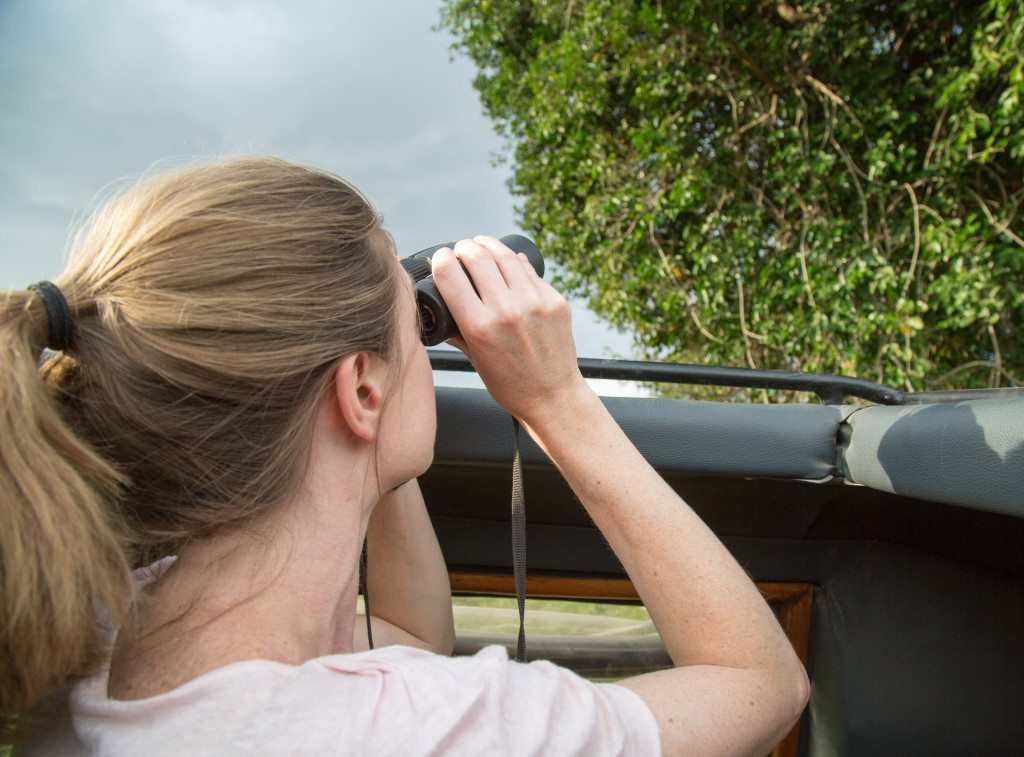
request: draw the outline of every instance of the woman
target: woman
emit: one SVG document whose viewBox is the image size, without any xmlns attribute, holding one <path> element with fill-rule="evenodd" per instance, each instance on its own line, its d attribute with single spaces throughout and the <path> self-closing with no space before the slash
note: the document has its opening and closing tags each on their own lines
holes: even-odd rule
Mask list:
<svg viewBox="0 0 1024 757">
<path fill-rule="evenodd" d="M 243 158 L 150 179 L 108 206 L 79 240 L 74 260 L 56 283 L 7 294 L 0 319 L 3 425 L 0 429 L 3 640 L 0 707 L 16 727 L 26 729 L 46 701 L 64 702 L 65 720 L 33 736 L 29 746 L 42 753 L 243 753 L 263 751 L 387 754 L 528 754 L 764 753 L 784 735 L 807 701 L 807 678 L 766 604 L 721 544 L 632 447 L 577 371 L 567 303 L 523 261 L 489 236 L 465 240 L 434 255 L 434 280 L 460 327 L 459 347 L 469 353 L 492 395 L 520 420 L 564 474 L 636 583 L 677 668 L 608 685 L 594 685 L 546 662 L 516 665 L 499 648 L 452 660 L 453 630 L 446 569 L 414 479 L 431 463 L 435 424 L 431 370 L 420 340 L 411 286 L 373 209 L 349 184 L 323 173 L 267 158 Z M 370 544 L 373 652 L 355 615 L 359 555 L 365 533 Z M 156 562 L 134 587 L 129 569 Z M 38 374 L 37 359 L 43 346 L 55 351 Z"/>
</svg>

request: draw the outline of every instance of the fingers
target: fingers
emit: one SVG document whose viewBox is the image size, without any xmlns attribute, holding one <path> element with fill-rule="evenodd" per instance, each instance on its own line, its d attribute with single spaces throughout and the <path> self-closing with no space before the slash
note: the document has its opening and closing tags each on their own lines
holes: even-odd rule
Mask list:
<svg viewBox="0 0 1024 757">
<path fill-rule="evenodd" d="M 478 237 L 472 240 L 464 239 L 455 244 L 454 251 L 460 262 L 464 265 L 481 300 L 486 303 L 491 303 L 504 297 L 509 289 L 495 258 L 501 251 L 496 251 L 482 245 L 477 240 L 482 238 Z M 511 256 L 513 254 L 505 248 L 504 252 Z"/>
<path fill-rule="evenodd" d="M 478 322 L 486 316 L 486 309 L 466 272 L 460 264 L 455 252 L 449 248 L 441 248 L 433 254 L 431 264 L 433 278 L 439 292 L 451 312 L 457 323 Z"/>
<path fill-rule="evenodd" d="M 523 294 L 530 296 L 534 291 L 536 277 L 530 278 L 523 269 L 523 264 L 516 254 L 497 239 L 487 236 L 478 236 L 470 240 L 462 240 L 455 245 L 454 251 L 456 256 L 465 267 L 480 298 L 486 304 L 500 307 L 502 302 L 508 297 Z"/>
<path fill-rule="evenodd" d="M 471 240 L 460 240 L 453 249 L 443 248 L 435 252 L 432 261 L 434 281 L 457 322 L 476 323 L 484 320 L 488 310 L 506 311 L 514 303 L 534 303 L 540 298 L 538 283 L 544 284 L 525 255 L 517 255 L 494 237 L 478 236 Z"/>
<path fill-rule="evenodd" d="M 517 255 L 499 240 L 489 236 L 476 236 L 473 241 L 491 253 L 508 289 L 515 291 L 520 290 L 531 291 L 534 286 L 534 278 L 529 277 L 523 267 L 523 260 L 525 260 L 528 268 L 533 269 L 525 255 Z"/>
<path fill-rule="evenodd" d="M 533 283 L 542 282 L 544 281 L 540 273 L 535 269 L 528 256 L 524 253 L 518 253 L 517 257 L 521 262 L 529 280 Z"/>
</svg>

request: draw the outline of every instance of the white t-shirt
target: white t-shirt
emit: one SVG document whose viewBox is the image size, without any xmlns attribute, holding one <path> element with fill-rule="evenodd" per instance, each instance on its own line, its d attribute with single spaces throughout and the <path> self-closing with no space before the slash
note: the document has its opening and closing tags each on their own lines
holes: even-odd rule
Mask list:
<svg viewBox="0 0 1024 757">
<path fill-rule="evenodd" d="M 491 645 L 472 657 L 450 658 L 407 647 L 392 646 L 366 652 L 320 657 L 295 666 L 264 660 L 241 661 L 206 673 L 169 692 L 139 701 L 108 700 L 106 671 L 78 685 L 70 696 L 71 719 L 31 746 L 31 754 L 172 755 L 299 754 L 334 755 L 660 755 L 660 733 L 650 710 L 634 691 L 612 684 L 595 684 L 543 660 L 522 665 L 509 660 L 504 648 Z"/>
<path fill-rule="evenodd" d="M 522 664 L 510 661 L 503 647 L 491 646 L 470 657 L 445 657 L 405 646 L 391 646 L 365 652 L 319 657 L 296 666 L 265 660 L 241 661 L 210 671 L 171 691 L 143 700 L 120 701 L 107 698 L 109 665 L 74 688 L 69 697 L 69 718 L 27 748 L 31 754 L 178 755 L 447 755 L 660 755 L 660 733 L 650 709 L 634 691 L 612 684 L 594 684 L 545 660 Z M 153 580 L 170 564 L 166 561 L 136 575 L 142 585 Z"/>
</svg>

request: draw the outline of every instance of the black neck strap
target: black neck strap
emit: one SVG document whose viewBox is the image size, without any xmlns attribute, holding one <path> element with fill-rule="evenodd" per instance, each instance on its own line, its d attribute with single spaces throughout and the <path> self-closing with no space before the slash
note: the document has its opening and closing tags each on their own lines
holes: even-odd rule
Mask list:
<svg viewBox="0 0 1024 757">
<path fill-rule="evenodd" d="M 521 426 L 519 420 L 513 417 L 514 437 L 514 448 L 511 503 L 511 526 L 514 582 L 520 622 L 517 646 L 516 661 L 526 663 L 525 616 L 526 572 L 526 534 L 525 501 L 519 439 Z"/>
<path fill-rule="evenodd" d="M 363 595 L 368 647 L 370 650 L 374 649 L 372 633 L 371 618 L 370 599 L 368 589 L 368 537 L 364 537 L 360 558 L 359 567 L 359 592 Z"/>
</svg>

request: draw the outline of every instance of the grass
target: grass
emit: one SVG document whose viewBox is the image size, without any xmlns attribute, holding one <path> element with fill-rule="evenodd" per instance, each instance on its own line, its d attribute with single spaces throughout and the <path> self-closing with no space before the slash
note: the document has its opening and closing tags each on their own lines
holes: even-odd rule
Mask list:
<svg viewBox="0 0 1024 757">
<path fill-rule="evenodd" d="M 644 607 L 636 605 L 585 602 L 569 600 L 526 599 L 526 631 L 528 635 L 589 637 L 596 636 L 616 637 L 648 635 L 656 632 Z M 519 623 L 518 607 L 515 598 L 505 597 L 474 596 L 453 598 L 453 609 L 457 630 L 509 634 L 517 634 Z"/>
<path fill-rule="evenodd" d="M 649 620 L 650 616 L 642 605 L 603 603 L 596 603 L 573 600 L 539 599 L 526 598 L 526 611 L 546 611 L 638 620 Z M 503 608 L 518 611 L 516 598 L 508 597 L 475 596 L 455 596 L 452 601 L 454 606 Z"/>
</svg>

